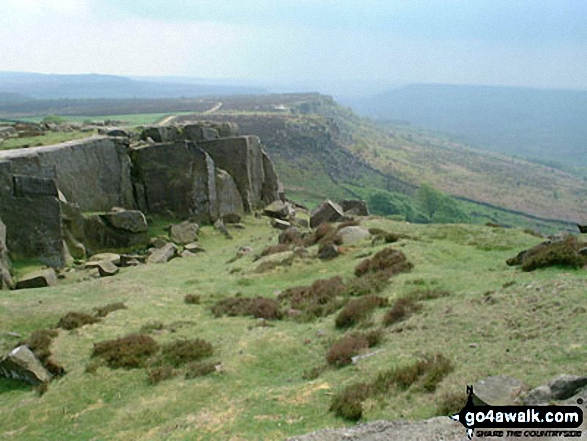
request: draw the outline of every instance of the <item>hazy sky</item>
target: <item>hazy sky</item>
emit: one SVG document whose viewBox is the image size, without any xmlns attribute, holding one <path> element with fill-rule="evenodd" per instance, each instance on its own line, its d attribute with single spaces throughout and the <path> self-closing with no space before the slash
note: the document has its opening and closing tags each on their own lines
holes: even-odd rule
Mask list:
<svg viewBox="0 0 587 441">
<path fill-rule="evenodd" d="M 128 75 L 165 75 L 216 78 L 235 78 L 277 83 L 301 83 L 317 86 L 356 81 L 392 84 L 419 82 L 513 85 L 587 89 L 587 0 L 217 0 L 0 0 L 0 70 L 58 73 L 102 73 Z"/>
</svg>

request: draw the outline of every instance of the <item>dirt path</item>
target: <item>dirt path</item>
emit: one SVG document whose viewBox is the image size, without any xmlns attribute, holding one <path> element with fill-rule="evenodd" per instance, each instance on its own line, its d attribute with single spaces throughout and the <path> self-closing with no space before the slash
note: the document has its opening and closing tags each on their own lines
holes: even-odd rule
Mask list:
<svg viewBox="0 0 587 441">
<path fill-rule="evenodd" d="M 221 108 L 223 104 L 222 102 L 218 102 L 217 104 L 210 109 L 206 111 L 203 112 L 203 114 L 210 114 L 215 112 Z"/>
<path fill-rule="evenodd" d="M 158 123 L 156 124 L 160 126 L 166 125 L 172 122 L 172 120 L 176 118 L 176 115 L 170 115 L 166 117 Z"/>
</svg>

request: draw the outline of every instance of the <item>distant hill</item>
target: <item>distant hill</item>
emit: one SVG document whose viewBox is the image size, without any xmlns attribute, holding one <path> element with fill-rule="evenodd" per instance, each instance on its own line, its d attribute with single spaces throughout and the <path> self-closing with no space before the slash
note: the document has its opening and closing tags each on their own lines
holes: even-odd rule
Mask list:
<svg viewBox="0 0 587 441">
<path fill-rule="evenodd" d="M 154 78 L 150 79 L 133 79 L 122 76 L 90 74 L 78 75 L 66 75 L 13 72 L 0 72 L 0 100 L 4 94 L 14 94 L 25 95 L 34 99 L 90 99 L 103 98 L 114 99 L 149 98 L 170 98 L 191 97 L 209 95 L 258 94 L 266 92 L 259 88 L 218 84 L 200 84 L 165 81 L 158 81 Z"/>
<path fill-rule="evenodd" d="M 554 161 L 569 165 L 587 166 L 587 91 L 553 90 L 503 87 L 414 84 L 396 89 L 365 99 L 344 102 L 362 115 L 382 121 L 404 122 L 425 128 L 447 132 L 464 142 L 502 153 L 547 161 Z"/>
</svg>

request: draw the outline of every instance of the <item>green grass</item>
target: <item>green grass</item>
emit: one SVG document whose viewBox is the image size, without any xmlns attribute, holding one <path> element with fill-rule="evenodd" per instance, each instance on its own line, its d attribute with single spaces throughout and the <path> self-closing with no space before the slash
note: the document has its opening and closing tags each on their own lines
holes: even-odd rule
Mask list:
<svg viewBox="0 0 587 441">
<path fill-rule="evenodd" d="M 113 115 L 87 116 L 82 115 L 74 116 L 64 116 L 63 118 L 67 121 L 73 122 L 96 121 L 114 120 L 127 122 L 129 126 L 148 125 L 156 123 L 171 115 L 184 115 L 191 114 L 194 112 L 175 112 L 171 113 L 153 113 Z M 36 122 L 40 122 L 46 115 L 40 116 L 19 118 L 23 121 Z"/>
<path fill-rule="evenodd" d="M 6 150 L 31 147 L 50 145 L 58 144 L 64 142 L 92 137 L 96 133 L 90 132 L 91 133 L 74 132 L 48 132 L 45 134 L 40 136 L 23 138 L 10 138 L 0 143 L 0 150 Z"/>
<path fill-rule="evenodd" d="M 167 264 L 122 269 L 116 277 L 82 282 L 65 281 L 53 288 L 0 293 L 0 333 L 17 332 L 26 337 L 32 330 L 52 327 L 70 309 L 89 312 L 108 303 L 122 302 L 129 308 L 112 312 L 99 323 L 70 331 L 61 330 L 50 349 L 69 373 L 53 383 L 41 398 L 33 391 L 0 379 L 0 438 L 20 440 L 53 439 L 71 440 L 84 439 L 279 439 L 327 427 L 339 427 L 347 424 L 328 411 L 333 394 L 358 381 L 373 381 L 380 372 L 416 363 L 423 354 L 440 352 L 454 363 L 454 369 L 432 393 L 411 389 L 394 391 L 364 403 L 363 420 L 431 417 L 445 393 L 464 391 L 465 386 L 486 375 L 512 375 L 535 387 L 560 373 L 583 374 L 587 347 L 584 342 L 584 313 L 575 307 L 583 302 L 586 274 L 583 270 L 547 269 L 526 273 L 506 265 L 505 260 L 540 240 L 517 229 L 506 230 L 474 225 L 416 225 L 375 218 L 363 224 L 412 237 L 393 244 L 414 264 L 413 272 L 397 275 L 379 295 L 394 300 L 424 287 L 450 290 L 450 296 L 424 300 L 422 309 L 406 320 L 386 328 L 380 354 L 344 368 L 325 368 L 315 380 L 303 380 L 304 372 L 325 365 L 326 351 L 346 331 L 335 329 L 335 315 L 304 323 L 285 318 L 263 328 L 254 317 L 214 317 L 209 308 L 219 300 L 233 296 L 275 298 L 279 291 L 337 275 L 350 278 L 362 254 L 373 253 L 390 245 L 347 247 L 342 256 L 330 262 L 307 260 L 262 274 L 252 273 L 255 264 L 251 254 L 228 264 L 240 246 L 251 246 L 256 253 L 276 241 L 277 232 L 269 228 L 264 219 L 245 218 L 246 230 L 232 230 L 234 240 L 228 240 L 210 227 L 202 227 L 200 241 L 207 252 L 191 258 L 174 260 Z M 178 339 L 203 339 L 213 344 L 215 361 L 222 361 L 223 372 L 186 380 L 182 375 L 152 386 L 145 370 L 113 370 L 101 366 L 94 374 L 84 373 L 95 343 L 127 335 L 156 320 L 166 326 L 150 334 L 161 346 Z M 371 327 L 379 327 L 386 308 L 374 311 Z M 188 294 L 200 295 L 200 305 L 186 305 L 183 298 Z M 2 338 L 0 348 L 6 352 L 16 341 Z"/>
</svg>

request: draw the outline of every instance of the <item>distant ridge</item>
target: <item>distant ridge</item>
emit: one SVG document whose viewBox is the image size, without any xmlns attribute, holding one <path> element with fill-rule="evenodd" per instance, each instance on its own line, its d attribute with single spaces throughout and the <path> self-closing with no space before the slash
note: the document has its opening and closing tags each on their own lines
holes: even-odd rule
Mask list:
<svg viewBox="0 0 587 441">
<path fill-rule="evenodd" d="M 11 94 L 25 95 L 34 99 L 94 99 L 171 98 L 192 97 L 210 95 L 261 94 L 266 92 L 262 89 L 253 87 L 225 85 L 221 83 L 213 84 L 207 82 L 203 84 L 162 81 L 155 79 L 133 79 L 122 76 L 94 74 L 66 75 L 29 73 L 23 72 L 0 72 L 0 101 L 2 95 Z"/>
<path fill-rule="evenodd" d="M 362 115 L 381 120 L 404 121 L 425 128 L 447 132 L 468 143 L 502 153 L 574 165 L 587 166 L 587 155 L 585 150 L 587 135 L 587 91 L 521 88 L 515 87 L 446 85 L 442 84 L 413 84 L 364 99 L 345 102 Z"/>
</svg>

